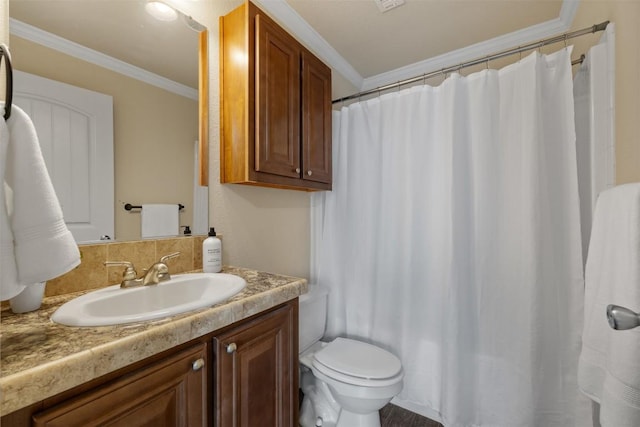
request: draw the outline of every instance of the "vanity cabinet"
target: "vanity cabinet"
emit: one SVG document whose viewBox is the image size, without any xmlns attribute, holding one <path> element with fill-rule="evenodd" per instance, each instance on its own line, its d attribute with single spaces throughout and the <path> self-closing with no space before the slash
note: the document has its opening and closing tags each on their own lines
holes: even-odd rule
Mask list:
<svg viewBox="0 0 640 427">
<path fill-rule="evenodd" d="M 298 415 L 298 319 L 297 304 L 286 304 L 275 310 L 218 334 L 214 340 L 214 349 L 216 362 L 214 383 L 215 387 L 216 426 L 252 427 L 259 426 L 282 427 L 292 427 L 297 425 Z"/>
<path fill-rule="evenodd" d="M 253 4 L 248 1 L 220 19 L 221 95 L 221 182 L 248 184 L 306 190 L 331 190 L 331 70 L 315 56 Z"/>
<path fill-rule="evenodd" d="M 232 427 L 293 427 L 298 423 L 298 301 L 294 299 L 191 341 L 148 358 L 17 411 L 3 416 L 0 420 L 1 427 L 80 427 L 104 425 L 128 427 L 197 427 L 201 426 Z"/>
<path fill-rule="evenodd" d="M 201 343 L 188 349 L 122 377 L 33 415 L 33 427 L 79 427 L 103 425 L 128 427 L 132 426 L 177 427 L 188 427 L 207 426 L 207 343 Z"/>
</svg>

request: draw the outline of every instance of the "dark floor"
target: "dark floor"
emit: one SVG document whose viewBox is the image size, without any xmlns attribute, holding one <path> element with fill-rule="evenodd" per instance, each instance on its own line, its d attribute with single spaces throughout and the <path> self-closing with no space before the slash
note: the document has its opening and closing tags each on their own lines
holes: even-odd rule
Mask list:
<svg viewBox="0 0 640 427">
<path fill-rule="evenodd" d="M 437 422 L 390 403 L 380 410 L 381 427 L 443 427 L 443 425 Z M 301 404 L 305 395 L 299 389 L 299 400 Z"/>
<path fill-rule="evenodd" d="M 388 404 L 380 410 L 381 426 L 384 427 L 443 427 L 442 424 L 419 415 L 392 404 Z"/>
</svg>

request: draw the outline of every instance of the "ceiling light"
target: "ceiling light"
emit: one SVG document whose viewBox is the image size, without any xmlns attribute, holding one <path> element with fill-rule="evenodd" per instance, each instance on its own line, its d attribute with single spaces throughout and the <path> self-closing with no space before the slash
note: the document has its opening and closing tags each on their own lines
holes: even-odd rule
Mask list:
<svg viewBox="0 0 640 427">
<path fill-rule="evenodd" d="M 177 19 L 177 11 L 165 3 L 158 1 L 150 1 L 145 4 L 145 9 L 150 15 L 159 20 L 164 21 L 172 21 Z"/>
</svg>

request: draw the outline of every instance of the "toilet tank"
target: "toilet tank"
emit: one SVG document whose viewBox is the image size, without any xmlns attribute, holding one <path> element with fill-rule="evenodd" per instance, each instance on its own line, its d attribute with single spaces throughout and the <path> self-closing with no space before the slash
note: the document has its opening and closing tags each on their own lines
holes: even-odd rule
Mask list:
<svg viewBox="0 0 640 427">
<path fill-rule="evenodd" d="M 323 337 L 325 329 L 327 312 L 328 288 L 317 284 L 310 284 L 308 287 L 308 293 L 299 296 L 299 353 L 303 352 Z"/>
</svg>

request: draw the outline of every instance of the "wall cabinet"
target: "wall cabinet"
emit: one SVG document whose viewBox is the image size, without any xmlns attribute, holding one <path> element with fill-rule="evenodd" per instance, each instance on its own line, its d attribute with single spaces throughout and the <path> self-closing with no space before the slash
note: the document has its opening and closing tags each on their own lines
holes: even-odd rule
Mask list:
<svg viewBox="0 0 640 427">
<path fill-rule="evenodd" d="M 298 344 L 297 321 L 297 306 L 289 304 L 258 318 L 222 333 L 214 339 L 214 349 L 216 356 L 215 384 L 216 388 L 216 426 L 252 427 L 259 426 L 292 427 L 297 425 L 298 415 L 298 373 L 297 354 Z"/>
<path fill-rule="evenodd" d="M 221 95 L 221 182 L 249 184 L 307 190 L 331 190 L 331 70 L 252 3 L 248 1 L 220 19 Z"/>
</svg>

